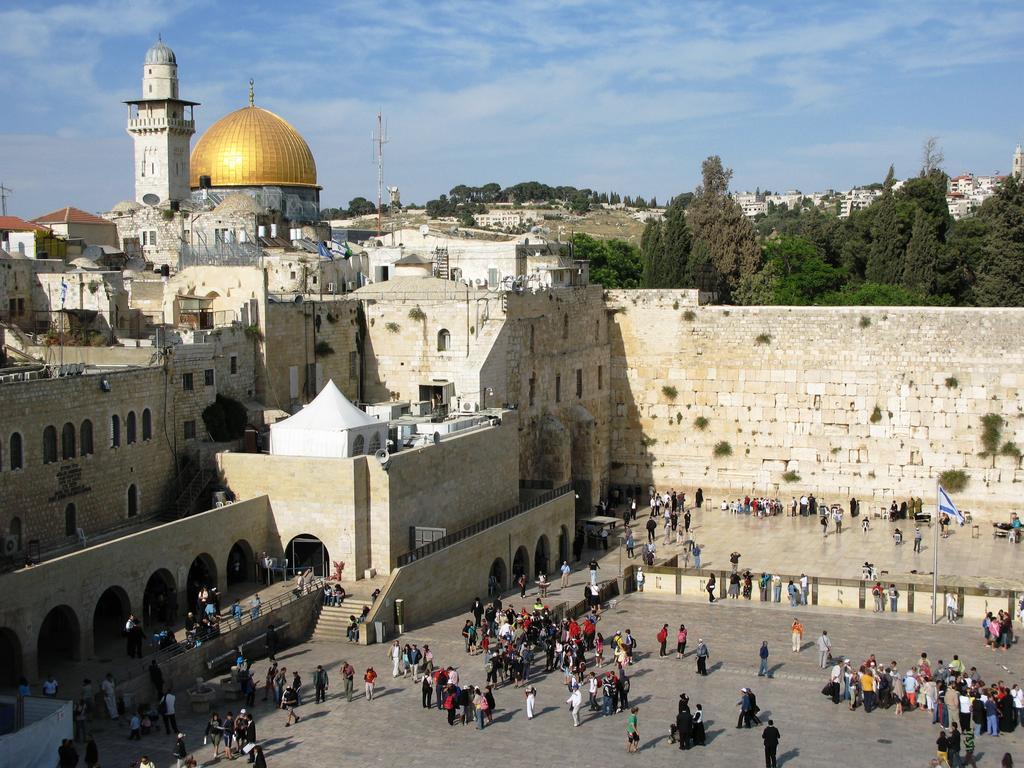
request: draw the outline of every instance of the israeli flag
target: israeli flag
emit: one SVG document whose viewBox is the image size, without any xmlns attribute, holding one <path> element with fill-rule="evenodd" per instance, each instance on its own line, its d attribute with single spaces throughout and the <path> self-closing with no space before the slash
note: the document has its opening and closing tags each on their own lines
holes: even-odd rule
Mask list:
<svg viewBox="0 0 1024 768">
<path fill-rule="evenodd" d="M 938 506 L 940 514 L 947 514 L 951 520 L 954 520 L 961 525 L 965 524 L 965 519 L 963 515 L 957 508 L 946 491 L 940 486 L 938 490 L 939 497 Z"/>
<path fill-rule="evenodd" d="M 61 305 L 62 310 L 65 305 L 67 293 L 69 286 L 62 278 L 61 283 L 60 293 Z"/>
<path fill-rule="evenodd" d="M 327 246 L 325 242 L 321 241 L 318 244 L 318 252 L 321 257 L 331 261 L 335 260 L 333 254 Z"/>
</svg>

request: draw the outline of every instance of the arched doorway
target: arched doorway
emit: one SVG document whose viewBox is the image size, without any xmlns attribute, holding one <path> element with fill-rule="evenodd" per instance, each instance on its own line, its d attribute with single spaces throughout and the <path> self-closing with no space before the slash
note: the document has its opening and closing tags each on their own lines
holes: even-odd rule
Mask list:
<svg viewBox="0 0 1024 768">
<path fill-rule="evenodd" d="M 164 626 L 173 622 L 177 616 L 177 602 L 175 582 L 170 572 L 165 569 L 159 569 L 150 576 L 145 587 L 143 599 L 143 622 L 146 627 Z"/>
<path fill-rule="evenodd" d="M 22 653 L 21 644 L 15 632 L 8 628 L 0 628 L 0 687 L 11 687 L 17 685 L 19 677 L 23 675 L 22 666 Z"/>
<path fill-rule="evenodd" d="M 255 577 L 253 552 L 248 542 L 244 540 L 239 540 L 232 547 L 228 556 L 226 577 L 228 585 L 253 581 Z"/>
<path fill-rule="evenodd" d="M 537 542 L 535 549 L 534 562 L 534 576 L 538 576 L 542 573 L 546 574 L 550 573 L 549 567 L 550 551 L 549 541 L 546 535 L 541 535 Z"/>
<path fill-rule="evenodd" d="M 72 608 L 66 605 L 59 605 L 49 611 L 40 626 L 37 644 L 37 654 L 39 674 L 46 675 L 53 671 L 52 666 L 80 659 L 80 628 L 78 619 Z"/>
<path fill-rule="evenodd" d="M 293 538 L 288 544 L 285 550 L 285 556 L 288 560 L 288 568 L 293 573 L 313 569 L 314 576 L 329 576 L 330 563 L 329 552 L 321 540 L 314 536 L 307 534 L 303 534 Z"/>
<path fill-rule="evenodd" d="M 194 611 L 199 619 L 197 602 L 198 594 L 203 587 L 210 589 L 217 587 L 217 572 L 215 563 L 212 557 L 206 553 L 202 553 L 195 558 L 190 567 L 186 582 L 187 611 Z"/>
<path fill-rule="evenodd" d="M 500 595 L 508 588 L 506 564 L 503 559 L 499 557 L 494 560 L 490 569 L 488 582 L 489 590 L 489 596 L 495 596 Z"/>
<path fill-rule="evenodd" d="M 559 565 L 563 562 L 569 562 L 570 546 L 569 533 L 566 526 L 561 526 L 559 534 L 558 545 L 558 553 Z"/>
<path fill-rule="evenodd" d="M 125 590 L 118 586 L 112 586 L 104 591 L 97 602 L 93 616 L 93 624 L 94 646 L 98 653 L 107 651 L 109 647 L 118 643 L 121 639 L 126 620 L 131 611 L 129 598 Z"/>
<path fill-rule="evenodd" d="M 518 578 L 520 574 L 529 574 L 529 555 L 525 546 L 521 546 L 517 549 L 513 559 L 512 570 L 512 575 L 514 580 Z"/>
</svg>

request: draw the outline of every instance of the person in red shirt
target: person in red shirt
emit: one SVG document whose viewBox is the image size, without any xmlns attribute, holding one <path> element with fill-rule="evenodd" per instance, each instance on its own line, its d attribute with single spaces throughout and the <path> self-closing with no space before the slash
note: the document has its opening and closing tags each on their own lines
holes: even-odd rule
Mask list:
<svg viewBox="0 0 1024 768">
<path fill-rule="evenodd" d="M 377 674 L 372 666 L 368 667 L 364 675 L 366 701 L 371 701 L 373 697 L 375 679 L 377 679 Z"/>
<path fill-rule="evenodd" d="M 668 633 L 668 625 L 666 622 L 657 634 L 656 638 L 660 647 L 659 656 L 664 658 L 667 654 L 666 649 Z"/>
</svg>

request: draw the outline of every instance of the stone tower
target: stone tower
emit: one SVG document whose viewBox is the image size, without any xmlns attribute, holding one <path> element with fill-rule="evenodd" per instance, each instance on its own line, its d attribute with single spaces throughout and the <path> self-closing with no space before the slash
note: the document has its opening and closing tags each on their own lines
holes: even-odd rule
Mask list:
<svg viewBox="0 0 1024 768">
<path fill-rule="evenodd" d="M 160 40 L 147 51 L 144 61 L 141 98 L 126 102 L 129 107 L 127 130 L 134 140 L 134 167 L 135 201 L 152 205 L 171 201 L 182 201 L 190 199 L 189 176 L 190 139 L 195 132 L 193 109 L 198 103 L 182 100 L 179 96 L 179 85 L 175 53 Z"/>
<path fill-rule="evenodd" d="M 1013 157 L 1012 172 L 1013 176 L 1019 180 L 1024 179 L 1024 151 L 1019 143 L 1018 143 Z"/>
</svg>

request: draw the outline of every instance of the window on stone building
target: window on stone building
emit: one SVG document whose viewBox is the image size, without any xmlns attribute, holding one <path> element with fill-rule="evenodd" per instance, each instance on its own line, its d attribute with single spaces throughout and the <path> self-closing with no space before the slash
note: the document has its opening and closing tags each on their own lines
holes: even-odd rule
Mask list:
<svg viewBox="0 0 1024 768">
<path fill-rule="evenodd" d="M 82 457 L 94 454 L 93 439 L 93 426 L 91 420 L 85 419 L 81 424 L 79 432 L 80 454 Z"/>
<path fill-rule="evenodd" d="M 372 454 L 376 454 L 377 451 L 381 450 L 382 445 L 380 435 L 379 433 L 374 433 L 371 438 L 369 444 L 368 453 L 372 455 Z"/>
<path fill-rule="evenodd" d="M 449 351 L 451 347 L 451 341 L 450 332 L 446 329 L 443 328 L 438 331 L 437 338 L 437 347 L 438 351 Z"/>
<path fill-rule="evenodd" d="M 214 386 L 214 382 L 215 378 L 214 369 L 204 369 L 204 386 Z"/>
<path fill-rule="evenodd" d="M 598 390 L 603 390 L 603 366 L 599 365 L 597 370 L 598 386 Z"/>
<path fill-rule="evenodd" d="M 577 399 L 581 399 L 583 396 L 583 369 L 576 369 L 576 395 Z"/>
<path fill-rule="evenodd" d="M 600 319 L 595 319 L 595 327 L 594 342 L 600 342 Z"/>
<path fill-rule="evenodd" d="M 568 339 L 569 333 L 569 317 L 567 313 L 563 315 L 562 339 Z"/>
<path fill-rule="evenodd" d="M 182 389 L 185 391 L 194 391 L 194 381 L 192 373 L 186 373 L 182 375 Z"/>
<path fill-rule="evenodd" d="M 10 297 L 9 302 L 9 308 L 8 310 L 9 316 L 14 317 L 17 313 L 17 304 L 16 299 Z"/>
<path fill-rule="evenodd" d="M 62 460 L 67 460 L 75 458 L 76 429 L 70 422 L 64 424 L 62 428 L 61 439 L 61 454 Z"/>
<path fill-rule="evenodd" d="M 65 509 L 65 532 L 66 536 L 77 536 L 77 511 L 74 503 L 69 503 Z"/>
<path fill-rule="evenodd" d="M 43 464 L 55 463 L 58 459 L 57 436 L 57 432 L 55 427 L 51 425 L 45 428 L 43 432 Z"/>
<path fill-rule="evenodd" d="M 13 517 L 9 525 L 9 535 L 14 541 L 15 551 L 20 551 L 22 548 L 22 537 L 23 533 L 22 522 L 19 517 Z"/>
<path fill-rule="evenodd" d="M 152 439 L 152 417 L 150 409 L 147 408 L 142 411 L 142 438 L 144 442 Z"/>
<path fill-rule="evenodd" d="M 528 394 L 528 402 L 531 407 L 535 404 L 536 384 L 536 377 L 535 373 L 531 373 L 528 384 L 529 385 Z"/>
<path fill-rule="evenodd" d="M 11 470 L 19 470 L 23 468 L 23 443 L 22 436 L 16 432 L 10 436 L 10 466 Z"/>
<path fill-rule="evenodd" d="M 20 317 L 25 314 L 25 300 L 22 298 L 17 298 L 17 313 Z"/>
<path fill-rule="evenodd" d="M 354 456 L 361 455 L 365 453 L 365 441 L 363 435 L 357 435 L 354 440 L 353 443 L 352 455 Z"/>
<path fill-rule="evenodd" d="M 111 447 L 116 448 L 120 446 L 121 439 L 120 432 L 120 418 L 117 414 L 111 416 Z"/>
<path fill-rule="evenodd" d="M 349 361 L 349 380 L 356 380 L 358 373 L 358 355 L 356 351 L 350 351 L 348 359 Z"/>
<path fill-rule="evenodd" d="M 138 508 L 139 504 L 138 495 L 138 490 L 136 484 L 132 484 L 128 487 L 127 494 L 127 517 L 134 517 L 138 515 Z"/>
<path fill-rule="evenodd" d="M 230 374 L 237 374 L 238 366 L 238 359 L 237 355 L 230 355 Z"/>
<path fill-rule="evenodd" d="M 555 399 L 556 403 L 560 402 L 561 396 L 561 380 L 560 375 L 556 375 L 555 380 Z"/>
<path fill-rule="evenodd" d="M 195 420 L 186 420 L 183 424 L 183 431 L 184 439 L 187 440 L 195 439 L 196 435 L 196 424 Z"/>
<path fill-rule="evenodd" d="M 532 354 L 535 350 L 535 329 L 533 325 L 531 325 L 529 335 L 529 352 Z"/>
<path fill-rule="evenodd" d="M 126 444 L 130 445 L 135 443 L 137 438 L 137 420 L 134 411 L 129 411 L 129 412 L 126 418 Z"/>
</svg>

